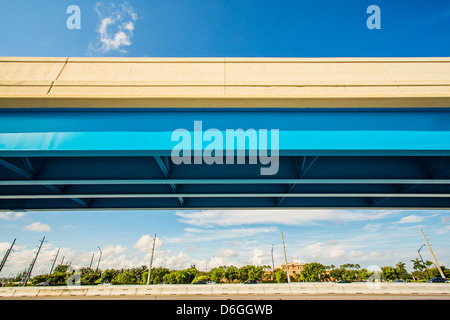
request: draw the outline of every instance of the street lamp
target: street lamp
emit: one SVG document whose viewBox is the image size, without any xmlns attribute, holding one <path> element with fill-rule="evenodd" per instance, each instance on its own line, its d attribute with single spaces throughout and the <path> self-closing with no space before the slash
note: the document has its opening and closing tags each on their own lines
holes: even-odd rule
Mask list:
<svg viewBox="0 0 450 320">
<path fill-rule="evenodd" d="M 420 253 L 420 250 L 426 245 L 424 244 L 418 249 L 418 253 L 423 265 L 425 268 L 427 273 L 428 279 L 430 279 L 429 272 L 428 274 L 428 269 L 424 263 L 423 259 Z"/>
<path fill-rule="evenodd" d="M 100 252 L 100 254 L 96 270 L 96 274 L 97 273 L 99 266 L 102 255 L 102 252 L 99 246 L 98 248 Z"/>
</svg>

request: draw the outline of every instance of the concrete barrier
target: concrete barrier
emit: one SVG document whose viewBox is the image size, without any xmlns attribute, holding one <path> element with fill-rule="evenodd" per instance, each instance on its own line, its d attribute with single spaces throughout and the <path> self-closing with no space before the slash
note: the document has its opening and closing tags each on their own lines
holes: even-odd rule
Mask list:
<svg viewBox="0 0 450 320">
<path fill-rule="evenodd" d="M 14 292 L 13 297 L 36 297 L 38 294 L 40 289 L 39 288 L 29 287 L 25 287 L 23 288 L 15 288 Z"/>
<path fill-rule="evenodd" d="M 0 287 L 0 298 L 10 299 L 17 298 L 67 298 L 73 296 L 94 298 L 99 297 L 112 297 L 125 296 L 130 297 L 141 296 L 155 297 L 164 296 L 210 296 L 219 298 L 225 296 L 256 296 L 293 295 L 297 296 L 306 295 L 381 295 L 433 295 L 450 298 L 450 283 L 444 283 L 322 283 L 293 283 L 289 284 L 226 284 L 204 285 L 129 285 L 57 287 Z"/>
<path fill-rule="evenodd" d="M 112 286 L 108 286 L 104 285 L 106 286 L 93 286 L 89 287 L 87 291 L 86 296 L 110 296 L 113 289 Z"/>
<path fill-rule="evenodd" d="M 115 286 L 112 288 L 111 295 L 112 296 L 135 296 L 137 291 L 137 287 L 135 286 Z"/>
<path fill-rule="evenodd" d="M 237 285 L 237 291 L 239 295 L 255 295 L 259 294 L 260 295 L 264 294 L 264 286 L 261 284 L 239 284 L 241 285 Z"/>
<path fill-rule="evenodd" d="M 61 296 L 64 290 L 63 288 L 53 287 L 50 287 L 46 288 L 40 288 L 38 293 L 37 296 L 40 297 L 56 297 Z"/>
<path fill-rule="evenodd" d="M 213 286 L 216 286 L 214 285 L 190 285 L 192 286 L 187 285 L 186 288 L 188 296 L 189 295 L 212 295 L 213 293 Z"/>
<path fill-rule="evenodd" d="M 346 283 L 322 283 L 316 285 L 317 293 L 317 294 L 321 295 L 330 294 L 345 294 L 345 290 L 349 288 L 345 288 Z"/>
<path fill-rule="evenodd" d="M 217 285 L 213 285 L 212 291 L 214 295 L 220 296 L 225 295 L 237 295 L 238 293 L 238 291 L 236 285 L 222 284 L 215 284 Z"/>
<path fill-rule="evenodd" d="M 273 285 L 263 285 L 264 294 L 267 295 L 282 295 L 291 294 L 291 286 L 287 285 L 283 285 L 275 284 Z"/>
<path fill-rule="evenodd" d="M 187 289 L 186 285 L 161 285 L 161 295 L 186 295 L 187 293 Z"/>
<path fill-rule="evenodd" d="M 161 295 L 161 288 L 158 286 L 150 285 L 148 286 L 142 286 L 138 287 L 136 292 L 136 296 L 157 296 Z"/>
<path fill-rule="evenodd" d="M 64 288 L 62 293 L 61 296 L 61 297 L 80 296 L 86 296 L 88 289 L 89 288 L 77 287 L 67 287 L 69 288 Z"/>
<path fill-rule="evenodd" d="M 0 297 L 6 297 L 4 298 L 11 297 L 14 295 L 15 291 L 15 289 L 7 287 L 5 288 L 0 288 Z"/>
<path fill-rule="evenodd" d="M 291 283 L 290 288 L 291 294 L 317 294 L 318 291 L 315 283 Z"/>
</svg>

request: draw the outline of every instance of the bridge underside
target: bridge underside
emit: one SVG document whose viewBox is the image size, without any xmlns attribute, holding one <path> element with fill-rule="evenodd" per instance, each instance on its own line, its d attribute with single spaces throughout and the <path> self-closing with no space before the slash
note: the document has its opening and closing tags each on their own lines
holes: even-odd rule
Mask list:
<svg viewBox="0 0 450 320">
<path fill-rule="evenodd" d="M 280 170 L 278 174 L 269 178 L 259 176 L 259 170 L 253 165 L 173 165 L 169 158 L 155 156 L 105 157 L 30 157 L 1 159 L 0 175 L 5 179 L 0 182 L 0 209 L 72 209 L 159 208 L 163 209 L 224 208 L 448 208 L 450 204 L 449 193 L 450 162 L 445 157 L 433 156 L 285 156 L 280 158 Z"/>
<path fill-rule="evenodd" d="M 0 210 L 177 209 L 242 208 L 443 208 L 450 209 L 450 58 L 441 57 L 431 58 L 80 58 L 0 57 Z M 172 139 L 174 131 L 188 135 L 193 156 L 201 152 L 195 164 L 176 164 L 170 154 L 181 141 Z M 248 142 L 241 146 L 216 143 L 230 130 L 240 129 L 249 134 Z M 214 156 L 222 150 L 229 155 L 224 164 L 207 164 L 205 153 L 214 141 Z M 267 136 L 271 158 L 262 157 L 264 132 Z M 254 152 L 260 156 L 254 165 L 248 157 Z M 241 165 L 236 162 L 241 151 L 247 156 Z M 257 144 L 249 138 L 257 136 Z"/>
<path fill-rule="evenodd" d="M 0 210 L 168 209 L 253 208 L 399 208 L 449 209 L 450 205 L 450 113 L 446 110 L 282 110 L 157 110 L 17 110 L 3 109 L 0 114 Z M 273 175 L 261 175 L 261 169 L 269 165 L 259 163 L 249 164 L 248 154 L 244 164 L 192 164 L 174 164 L 170 153 L 176 143 L 170 139 L 172 131 L 182 128 L 194 134 L 194 121 L 202 121 L 203 131 L 214 128 L 224 133 L 226 129 L 279 129 L 279 160 L 277 173 Z"/>
</svg>

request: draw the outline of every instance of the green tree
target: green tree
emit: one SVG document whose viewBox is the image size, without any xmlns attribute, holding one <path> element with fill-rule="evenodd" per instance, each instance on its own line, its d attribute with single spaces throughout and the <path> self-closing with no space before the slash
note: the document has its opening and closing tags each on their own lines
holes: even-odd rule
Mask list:
<svg viewBox="0 0 450 320">
<path fill-rule="evenodd" d="M 326 270 L 325 266 L 319 263 L 309 263 L 304 265 L 303 269 L 300 273 L 300 278 L 304 281 L 311 282 L 315 282 L 320 281 L 326 278 Z"/>
<path fill-rule="evenodd" d="M 408 273 L 406 269 L 406 264 L 402 262 L 398 262 L 396 265 L 396 271 L 399 279 L 400 279 L 404 280 L 408 278 Z"/>
<path fill-rule="evenodd" d="M 396 280 L 400 278 L 399 277 L 396 269 L 390 266 L 385 266 L 387 267 L 381 267 L 382 272 L 382 276 L 385 280 L 390 281 Z"/>
<path fill-rule="evenodd" d="M 97 281 L 100 283 L 113 283 L 113 282 L 119 274 L 120 273 L 116 270 L 112 269 L 106 269 L 106 270 L 102 272 L 99 280 Z M 95 272 L 93 277 L 96 278 Z"/>
<path fill-rule="evenodd" d="M 132 284 L 136 283 L 136 278 L 134 274 L 132 272 L 128 271 L 123 271 L 125 272 L 121 272 L 114 280 L 113 278 L 113 283 L 122 284 Z"/>
<path fill-rule="evenodd" d="M 431 269 L 430 270 L 430 277 L 433 278 L 438 277 L 442 277 L 442 276 L 438 268 L 436 267 Z M 441 266 L 441 269 L 447 279 L 450 277 L 450 270 L 445 267 L 446 266 Z"/>
<path fill-rule="evenodd" d="M 273 272 L 275 272 L 275 281 L 278 283 L 286 283 L 287 279 L 286 271 L 285 273 L 282 269 L 277 269 Z"/>
<path fill-rule="evenodd" d="M 358 274 L 360 280 L 366 280 L 371 276 L 372 276 L 374 272 L 371 272 L 364 268 L 360 270 Z"/>
<path fill-rule="evenodd" d="M 217 283 L 221 282 L 221 280 L 225 277 L 226 269 L 223 267 L 217 267 L 219 268 L 214 268 L 210 270 L 210 276 L 211 280 Z"/>
<path fill-rule="evenodd" d="M 152 284 L 158 284 L 165 281 L 163 279 L 166 274 L 170 273 L 170 270 L 165 268 L 152 268 L 152 270 L 149 283 Z M 141 283 L 147 284 L 148 275 L 148 271 L 146 271 L 142 273 L 141 279 Z"/>
<path fill-rule="evenodd" d="M 242 267 L 237 270 L 237 278 L 240 282 L 244 282 L 248 280 L 249 274 L 250 266 L 247 265 Z"/>
<path fill-rule="evenodd" d="M 164 275 L 163 280 L 164 283 L 171 284 L 176 284 L 177 282 L 176 276 L 175 272 L 172 271 Z"/>
<path fill-rule="evenodd" d="M 53 269 L 53 273 L 63 273 L 67 272 L 67 270 L 69 267 L 69 265 L 58 265 Z"/>
<path fill-rule="evenodd" d="M 234 266 L 230 266 L 226 268 L 225 274 L 225 278 L 226 278 L 228 282 L 233 282 L 238 279 L 238 268 Z"/>
<path fill-rule="evenodd" d="M 47 281 L 51 282 L 53 286 L 54 285 L 66 285 L 69 274 L 65 272 L 53 272 L 52 274 L 48 275 Z"/>
<path fill-rule="evenodd" d="M 48 278 L 48 274 L 43 274 L 45 275 L 37 275 L 30 280 L 30 281 L 33 286 L 39 283 L 49 281 L 47 280 Z"/>
<path fill-rule="evenodd" d="M 211 278 L 207 275 L 198 275 L 192 280 L 191 284 L 192 283 L 199 281 L 209 281 L 210 279 Z"/>
<path fill-rule="evenodd" d="M 266 266 L 258 266 L 250 265 L 248 271 L 248 280 L 254 280 L 261 281 L 264 273 L 266 271 L 264 270 L 270 267 Z"/>
</svg>

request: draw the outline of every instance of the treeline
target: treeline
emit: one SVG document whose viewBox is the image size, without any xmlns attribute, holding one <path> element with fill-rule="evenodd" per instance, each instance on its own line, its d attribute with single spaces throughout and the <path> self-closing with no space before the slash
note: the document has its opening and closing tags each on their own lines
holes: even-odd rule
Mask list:
<svg viewBox="0 0 450 320">
<path fill-rule="evenodd" d="M 229 266 L 222 266 L 214 268 L 207 272 L 198 270 L 195 266 L 180 270 L 170 270 L 166 268 L 152 268 L 149 281 L 150 284 L 189 284 L 200 280 L 221 283 L 239 283 L 251 280 L 266 282 L 285 283 L 287 279 L 286 272 L 277 268 L 273 274 L 270 266 L 262 266 L 248 265 L 243 267 Z M 117 284 L 146 284 L 148 277 L 148 267 L 144 266 L 136 268 L 118 269 L 94 270 L 90 268 L 82 268 L 74 271 L 69 265 L 58 265 L 51 274 L 37 275 L 30 280 L 29 285 L 34 285 L 44 282 L 49 282 L 53 285 L 66 285 L 69 278 L 79 280 L 82 285 L 94 285 L 106 283 Z M 290 277 L 291 281 L 305 282 L 332 281 L 346 280 L 351 281 L 369 281 L 374 279 L 374 273 L 356 264 L 344 264 L 338 267 L 332 265 L 328 266 L 313 262 L 304 265 L 300 272 Z M 390 266 L 381 267 L 381 272 L 377 275 L 380 280 L 385 281 L 401 280 L 410 281 L 425 281 L 431 278 L 441 276 L 438 269 L 432 267 L 433 263 L 429 261 L 423 263 L 417 259 L 412 261 L 414 265 L 412 274 L 407 272 L 405 263 L 399 262 L 394 267 Z M 450 278 L 450 270 L 441 265 L 441 268 L 446 276 Z M 15 280 L 10 281 L 9 285 L 13 285 L 13 281 L 22 281 L 19 273 Z"/>
</svg>

